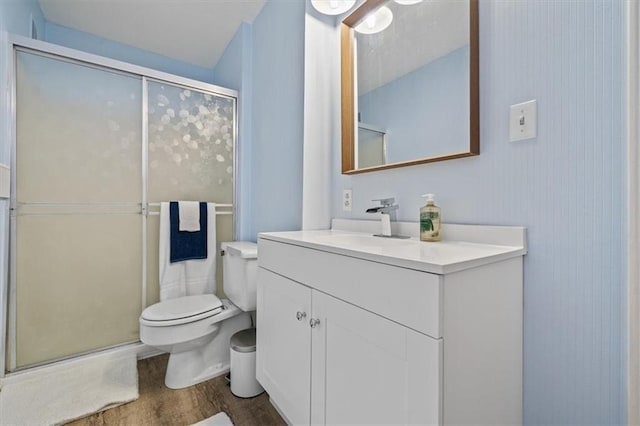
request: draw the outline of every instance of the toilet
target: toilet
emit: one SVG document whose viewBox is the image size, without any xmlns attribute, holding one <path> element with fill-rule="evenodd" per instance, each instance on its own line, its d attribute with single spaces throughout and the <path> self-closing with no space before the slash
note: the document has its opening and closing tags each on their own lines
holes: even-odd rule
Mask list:
<svg viewBox="0 0 640 426">
<path fill-rule="evenodd" d="M 173 389 L 178 389 L 194 385 L 225 373 L 229 370 L 230 358 L 230 338 L 234 333 L 252 326 L 253 322 L 250 315 L 256 308 L 257 244 L 250 242 L 237 241 L 221 243 L 223 254 L 223 288 L 228 299 L 220 299 L 212 294 L 192 295 L 166 300 L 147 307 L 140 316 L 140 339 L 143 343 L 170 354 L 165 377 L 166 386 Z"/>
</svg>

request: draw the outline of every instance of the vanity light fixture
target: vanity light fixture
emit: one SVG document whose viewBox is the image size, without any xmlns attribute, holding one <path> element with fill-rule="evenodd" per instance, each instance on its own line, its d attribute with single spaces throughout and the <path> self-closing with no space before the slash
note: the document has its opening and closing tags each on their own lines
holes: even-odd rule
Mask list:
<svg viewBox="0 0 640 426">
<path fill-rule="evenodd" d="M 424 0 L 395 0 L 396 3 L 402 5 L 411 5 L 419 3 L 423 1 Z"/>
<path fill-rule="evenodd" d="M 316 10 L 324 14 L 331 15 L 338 15 L 343 13 L 347 11 L 352 8 L 356 0 L 311 0 L 311 3 Z"/>
<path fill-rule="evenodd" d="M 369 15 L 359 24 L 354 29 L 358 32 L 364 34 L 372 34 L 380 32 L 387 28 L 391 23 L 393 19 L 393 13 L 387 6 L 383 6 L 378 9 Z"/>
</svg>

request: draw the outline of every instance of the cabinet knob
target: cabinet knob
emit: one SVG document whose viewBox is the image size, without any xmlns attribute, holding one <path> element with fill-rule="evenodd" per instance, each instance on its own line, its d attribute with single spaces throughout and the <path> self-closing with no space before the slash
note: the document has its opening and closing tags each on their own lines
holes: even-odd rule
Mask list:
<svg viewBox="0 0 640 426">
<path fill-rule="evenodd" d="M 313 328 L 317 327 L 320 323 L 320 320 L 318 319 L 311 318 L 309 322 L 310 327 Z"/>
<path fill-rule="evenodd" d="M 305 317 L 306 319 L 306 312 L 302 312 L 298 311 L 296 314 L 296 317 L 298 321 L 302 321 Z"/>
</svg>

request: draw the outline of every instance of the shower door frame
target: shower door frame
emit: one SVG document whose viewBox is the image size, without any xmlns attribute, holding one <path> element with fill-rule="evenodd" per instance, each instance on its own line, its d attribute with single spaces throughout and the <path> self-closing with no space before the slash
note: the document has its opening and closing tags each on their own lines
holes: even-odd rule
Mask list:
<svg viewBox="0 0 640 426">
<path fill-rule="evenodd" d="M 628 200 L 627 209 L 627 318 L 627 369 L 626 373 L 627 385 L 627 425 L 633 425 L 640 424 L 640 213 L 640 122 L 637 118 L 640 114 L 640 5 L 634 0 L 626 3 L 627 27 L 626 41 L 627 47 L 626 55 L 627 63 L 626 99 L 627 149 L 627 196 Z"/>
<path fill-rule="evenodd" d="M 6 222 L 2 226 L 9 229 L 8 242 L 6 235 L 0 234 L 0 243 L 8 247 L 8 281 L 6 273 L 0 279 L 0 378 L 13 373 L 101 351 L 115 347 L 123 347 L 140 344 L 136 342 L 125 343 L 62 357 L 23 367 L 16 368 L 16 291 L 17 285 L 16 274 L 16 231 L 17 213 L 16 184 L 16 161 L 17 141 L 16 126 L 17 52 L 22 51 L 105 71 L 128 75 L 140 79 L 142 99 L 141 98 L 142 192 L 140 211 L 142 219 L 142 272 L 141 277 L 142 309 L 146 308 L 147 300 L 147 218 L 150 214 L 147 196 L 148 176 L 148 81 L 157 82 L 189 88 L 210 94 L 230 98 L 234 101 L 232 197 L 231 210 L 233 239 L 237 240 L 239 233 L 238 225 L 240 209 L 236 201 L 240 199 L 238 180 L 238 115 L 240 108 L 238 91 L 152 69 L 49 43 L 9 34 L 5 45 L 8 68 L 9 97 L 4 100 L 7 104 L 5 121 L 8 128 L 11 164 L 11 192 Z M 9 340 L 11 340 L 11 354 L 7 354 Z M 6 365 L 8 357 L 11 365 Z"/>
</svg>

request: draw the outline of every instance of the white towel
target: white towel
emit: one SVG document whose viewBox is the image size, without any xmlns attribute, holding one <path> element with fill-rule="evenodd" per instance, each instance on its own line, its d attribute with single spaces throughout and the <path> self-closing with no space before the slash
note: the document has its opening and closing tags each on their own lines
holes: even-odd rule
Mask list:
<svg viewBox="0 0 640 426">
<path fill-rule="evenodd" d="M 207 259 L 185 261 L 170 263 L 170 227 L 169 202 L 162 202 L 160 206 L 159 264 L 160 296 L 161 301 L 182 296 L 204 294 L 216 294 L 216 260 L 217 256 L 216 229 L 216 203 L 207 203 L 208 216 L 207 221 L 207 251 L 208 255 Z"/>
<path fill-rule="evenodd" d="M 196 232 L 200 231 L 200 203 L 196 201 L 178 201 L 179 221 L 179 231 Z"/>
</svg>

